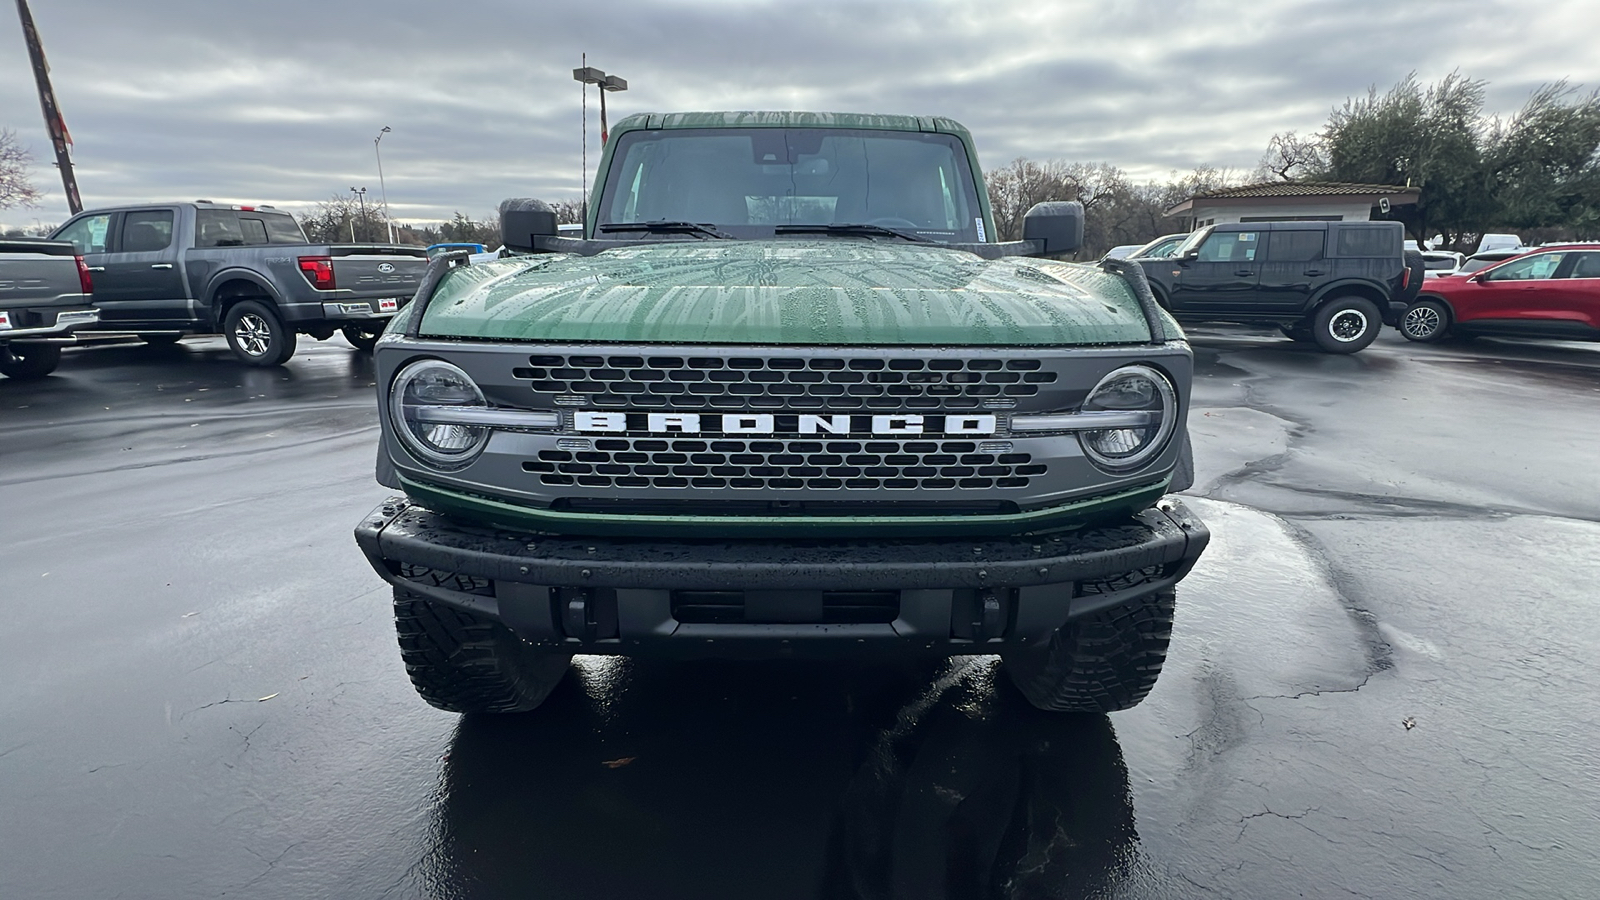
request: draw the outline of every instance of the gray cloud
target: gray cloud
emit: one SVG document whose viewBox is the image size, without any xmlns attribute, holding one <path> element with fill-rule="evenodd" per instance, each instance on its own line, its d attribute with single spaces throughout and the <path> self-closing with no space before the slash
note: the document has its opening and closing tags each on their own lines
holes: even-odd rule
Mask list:
<svg viewBox="0 0 1600 900">
<path fill-rule="evenodd" d="M 579 88 L 569 77 L 585 49 L 592 63 L 629 79 L 630 91 L 612 96 L 614 119 L 642 110 L 789 108 L 941 114 L 971 127 L 988 166 L 1019 156 L 1111 162 L 1144 179 L 1203 165 L 1252 168 L 1273 131 L 1316 129 L 1346 96 L 1389 86 L 1410 70 L 1431 81 L 1455 70 L 1491 81 L 1490 107 L 1510 113 L 1537 84 L 1560 78 L 1600 86 L 1600 59 L 1588 49 L 1600 12 L 1585 2 L 1437 4 L 1379 2 L 1238 4 L 1219 2 L 945 2 L 932 0 L 790 3 L 717 0 L 588 4 L 481 2 L 471 4 L 278 1 L 266 7 L 219 0 L 33 0 L 59 97 L 74 136 L 80 183 L 88 204 L 195 197 L 297 207 L 359 185 L 379 194 L 372 139 L 385 124 L 384 165 L 391 207 L 401 219 L 439 219 L 458 209 L 482 217 L 504 196 L 576 197 L 579 183 Z M 0 71 L 12 89 L 0 96 L 0 125 L 16 128 L 39 160 L 35 181 L 52 191 L 43 210 L 0 212 L 0 221 L 65 218 L 16 21 L 0 14 Z M 595 95 L 590 94 L 590 165 L 598 157 Z"/>
</svg>

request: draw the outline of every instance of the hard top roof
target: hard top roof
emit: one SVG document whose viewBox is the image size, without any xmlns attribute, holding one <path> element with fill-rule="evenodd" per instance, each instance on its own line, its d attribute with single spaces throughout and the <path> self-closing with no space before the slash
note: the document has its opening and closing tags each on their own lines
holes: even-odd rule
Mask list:
<svg viewBox="0 0 1600 900">
<path fill-rule="evenodd" d="M 954 120 L 942 117 L 876 114 L 791 111 L 704 111 L 706 112 L 640 113 L 628 116 L 614 127 L 612 131 L 702 128 L 727 128 L 802 127 L 949 133 L 969 137 L 967 129 Z"/>
</svg>

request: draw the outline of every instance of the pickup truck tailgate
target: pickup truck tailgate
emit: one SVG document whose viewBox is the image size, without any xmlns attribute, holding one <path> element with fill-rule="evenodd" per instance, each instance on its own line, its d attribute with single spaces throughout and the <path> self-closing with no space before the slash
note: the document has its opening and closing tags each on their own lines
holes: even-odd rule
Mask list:
<svg viewBox="0 0 1600 900">
<path fill-rule="evenodd" d="M 350 291 L 357 298 L 377 297 L 409 300 L 420 284 L 429 262 L 423 250 L 407 251 L 399 248 L 357 247 L 332 247 L 330 251 L 336 284 L 341 291 Z"/>
</svg>

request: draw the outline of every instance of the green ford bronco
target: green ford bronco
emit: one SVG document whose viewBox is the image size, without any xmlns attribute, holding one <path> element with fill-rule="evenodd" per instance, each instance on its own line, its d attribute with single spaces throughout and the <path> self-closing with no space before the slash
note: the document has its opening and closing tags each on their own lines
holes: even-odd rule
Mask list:
<svg viewBox="0 0 1600 900">
<path fill-rule="evenodd" d="M 1193 481 L 1186 427 L 1192 351 L 1133 263 L 1074 264 L 1050 261 L 1078 249 L 1084 219 L 1079 203 L 1041 203 L 1026 215 L 1023 241 L 998 242 L 970 133 L 946 118 L 799 113 L 639 114 L 619 123 L 605 148 L 582 236 L 566 237 L 544 203 L 508 200 L 500 214 L 509 257 L 479 265 L 458 252 L 434 259 L 415 299 L 393 319 L 375 348 L 381 415 L 378 480 L 401 491 L 360 523 L 355 536 L 378 573 L 392 584 L 401 655 L 417 691 L 433 706 L 459 712 L 519 712 L 537 707 L 561 679 L 573 654 L 741 658 L 997 654 L 1014 685 L 1040 709 L 1112 711 L 1136 705 L 1156 682 L 1171 634 L 1176 586 L 1206 546 L 1208 530 L 1171 493 Z"/>
</svg>

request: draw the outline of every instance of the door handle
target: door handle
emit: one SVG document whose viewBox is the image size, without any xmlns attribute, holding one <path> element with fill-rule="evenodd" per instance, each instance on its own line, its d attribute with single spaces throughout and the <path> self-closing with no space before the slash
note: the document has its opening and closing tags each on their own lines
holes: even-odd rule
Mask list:
<svg viewBox="0 0 1600 900">
<path fill-rule="evenodd" d="M 152 264 L 151 269 L 160 269 L 169 270 L 173 268 L 173 264 L 169 263 L 160 263 L 156 264 Z"/>
<path fill-rule="evenodd" d="M 105 272 L 105 266 L 92 266 L 90 267 L 86 267 L 86 271 L 93 273 L 96 272 Z"/>
<path fill-rule="evenodd" d="M 1256 274 L 1251 270 L 1236 270 L 1233 274 L 1236 276 L 1250 276 Z"/>
<path fill-rule="evenodd" d="M 1305 276 L 1310 277 L 1318 277 L 1326 274 L 1321 270 L 1308 270 L 1301 273 Z"/>
</svg>

